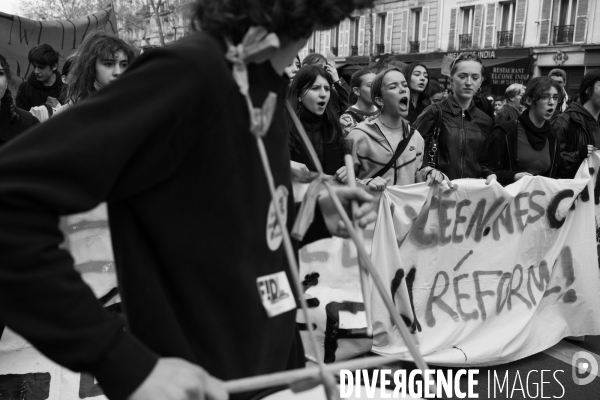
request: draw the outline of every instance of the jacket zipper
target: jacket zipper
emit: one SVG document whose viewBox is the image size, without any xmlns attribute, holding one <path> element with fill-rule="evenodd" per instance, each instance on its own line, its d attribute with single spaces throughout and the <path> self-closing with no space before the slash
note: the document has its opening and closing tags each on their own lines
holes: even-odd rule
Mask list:
<svg viewBox="0 0 600 400">
<path fill-rule="evenodd" d="M 462 138 L 460 139 L 464 139 L 461 148 L 461 153 L 462 151 L 461 158 L 461 162 L 460 167 L 461 165 L 460 177 L 463 178 L 464 164 L 464 159 L 466 144 L 466 136 L 464 124 L 464 116 L 465 118 L 464 110 L 461 110 L 462 119 L 461 117 L 462 130 L 461 135 L 462 133 Z"/>
</svg>

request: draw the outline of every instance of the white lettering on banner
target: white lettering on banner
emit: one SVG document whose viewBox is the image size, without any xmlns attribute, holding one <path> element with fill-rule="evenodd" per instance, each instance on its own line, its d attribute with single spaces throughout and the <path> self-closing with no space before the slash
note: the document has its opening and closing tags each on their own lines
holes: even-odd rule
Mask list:
<svg viewBox="0 0 600 400">
<path fill-rule="evenodd" d="M 600 279 L 595 237 L 594 213 L 600 217 L 600 182 L 597 178 L 600 160 L 598 151 L 582 165 L 575 180 L 556 180 L 540 177 L 527 177 L 506 187 L 494 183 L 486 186 L 482 180 L 455 180 L 455 190 L 445 191 L 422 184 L 388 188 L 380 197 L 377 225 L 365 234 L 373 241 L 366 244 L 374 264 L 393 298 L 397 310 L 417 341 L 426 360 L 436 365 L 492 365 L 510 362 L 549 348 L 566 335 L 600 334 L 600 311 L 596 305 Z M 406 348 L 375 288 L 370 286 L 374 333 L 370 338 L 365 335 L 364 327 L 353 325 L 353 329 L 340 329 L 340 311 L 363 314 L 364 309 L 354 245 L 341 239 L 330 239 L 311 244 L 301 250 L 301 276 L 313 277 L 305 293 L 319 305 L 310 309 L 310 322 L 316 327 L 317 339 L 322 344 L 326 362 L 347 359 L 368 351 L 407 358 Z M 543 321 L 553 321 L 552 330 Z M 307 332 L 301 331 L 304 340 Z"/>
<path fill-rule="evenodd" d="M 257 278 L 257 287 L 263 305 L 269 317 L 273 317 L 296 308 L 296 304 L 292 293 L 290 285 L 285 272 L 281 271 L 277 273 L 268 275 Z"/>
<path fill-rule="evenodd" d="M 276 199 L 271 201 L 268 212 L 266 230 L 266 238 L 269 249 L 273 251 L 277 250 L 281 245 L 283 238 L 281 230 L 277 220 L 275 207 L 278 206 L 284 221 L 287 221 L 287 207 L 288 191 L 286 187 L 281 184 L 276 190 Z"/>
</svg>

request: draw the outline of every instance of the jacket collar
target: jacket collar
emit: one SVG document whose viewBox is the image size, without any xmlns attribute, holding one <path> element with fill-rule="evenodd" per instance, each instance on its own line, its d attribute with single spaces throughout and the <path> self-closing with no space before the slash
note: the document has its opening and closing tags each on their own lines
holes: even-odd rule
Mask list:
<svg viewBox="0 0 600 400">
<path fill-rule="evenodd" d="M 454 97 L 454 95 L 449 95 L 446 99 L 446 103 L 451 112 L 455 115 L 459 115 L 463 112 L 462 108 L 458 103 Z M 472 119 L 473 115 L 474 112 L 476 108 L 474 103 L 472 99 L 468 109 L 464 110 L 466 116 L 470 119 Z"/>
</svg>

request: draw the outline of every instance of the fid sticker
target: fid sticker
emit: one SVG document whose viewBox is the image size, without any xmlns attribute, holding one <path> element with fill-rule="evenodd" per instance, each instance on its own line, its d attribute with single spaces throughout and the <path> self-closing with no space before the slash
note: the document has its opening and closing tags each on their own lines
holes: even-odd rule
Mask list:
<svg viewBox="0 0 600 400">
<path fill-rule="evenodd" d="M 287 221 L 287 207 L 288 191 L 285 186 L 281 185 L 276 190 L 276 198 L 274 203 L 273 199 L 270 204 L 267 219 L 266 234 L 266 238 L 269 249 L 273 251 L 277 250 L 281 245 L 283 238 L 281 230 L 277 220 L 275 207 L 278 207 L 283 217 L 283 221 Z"/>
<path fill-rule="evenodd" d="M 268 316 L 273 317 L 296 308 L 296 303 L 292 294 L 291 288 L 285 272 L 282 271 L 277 273 L 264 276 L 257 278 L 257 286 L 259 294 Z"/>
</svg>

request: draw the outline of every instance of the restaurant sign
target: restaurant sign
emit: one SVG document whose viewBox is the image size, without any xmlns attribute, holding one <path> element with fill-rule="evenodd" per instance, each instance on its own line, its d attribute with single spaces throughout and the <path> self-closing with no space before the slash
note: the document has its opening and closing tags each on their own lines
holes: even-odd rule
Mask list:
<svg viewBox="0 0 600 400">
<path fill-rule="evenodd" d="M 488 50 L 484 51 L 472 51 L 460 52 L 448 53 L 447 55 L 451 57 L 456 58 L 460 55 L 465 54 L 473 54 L 478 56 L 479 58 L 484 59 L 496 59 L 496 51 L 492 50 Z"/>
</svg>

